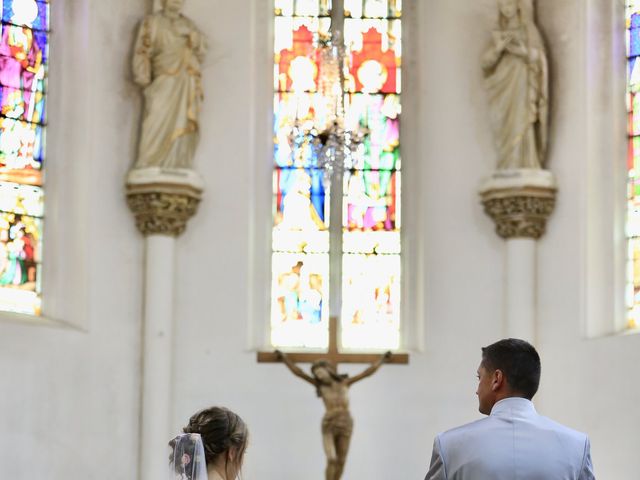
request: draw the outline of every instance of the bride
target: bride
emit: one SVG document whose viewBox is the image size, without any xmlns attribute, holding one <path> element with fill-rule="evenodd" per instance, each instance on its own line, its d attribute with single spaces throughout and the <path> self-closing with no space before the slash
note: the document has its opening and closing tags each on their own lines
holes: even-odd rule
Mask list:
<svg viewBox="0 0 640 480">
<path fill-rule="evenodd" d="M 187 426 L 183 428 L 183 433 L 169 442 L 171 450 L 170 459 L 170 480 L 235 480 L 240 473 L 248 441 L 248 430 L 245 423 L 238 415 L 223 407 L 211 407 L 195 414 L 191 417 Z"/>
</svg>

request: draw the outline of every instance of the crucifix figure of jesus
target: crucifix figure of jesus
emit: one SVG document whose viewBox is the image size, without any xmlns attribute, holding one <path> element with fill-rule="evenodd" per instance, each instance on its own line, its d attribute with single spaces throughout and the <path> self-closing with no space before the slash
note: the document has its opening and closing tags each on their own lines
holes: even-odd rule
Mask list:
<svg viewBox="0 0 640 480">
<path fill-rule="evenodd" d="M 327 353 L 284 353 L 278 350 L 274 352 L 258 352 L 258 362 L 283 362 L 296 375 L 314 386 L 318 396 L 322 399 L 325 406 L 325 412 L 322 423 L 323 446 L 327 459 L 325 474 L 325 480 L 340 480 L 344 467 L 350 443 L 353 426 L 353 420 L 350 413 L 348 392 L 351 385 L 375 373 L 383 363 L 408 364 L 408 354 L 387 352 L 382 355 L 369 353 L 343 353 L 338 350 L 337 317 L 331 317 L 329 324 L 329 345 Z M 371 365 L 359 374 L 351 377 L 339 374 L 336 366 L 340 363 L 354 363 L 367 364 Z M 296 363 L 312 363 L 311 376 L 300 368 Z"/>
<path fill-rule="evenodd" d="M 325 474 L 325 480 L 339 480 L 342 476 L 352 434 L 353 426 L 353 420 L 350 413 L 348 391 L 350 386 L 376 372 L 383 363 L 391 359 L 391 352 L 387 352 L 360 374 L 350 377 L 344 374 L 339 374 L 333 364 L 323 358 L 312 363 L 311 371 L 312 375 L 308 374 L 295 364 L 286 354 L 276 349 L 276 354 L 279 360 L 283 361 L 293 374 L 301 378 L 314 386 L 318 396 L 324 401 L 325 411 L 322 421 L 323 446 L 327 459 Z"/>
</svg>

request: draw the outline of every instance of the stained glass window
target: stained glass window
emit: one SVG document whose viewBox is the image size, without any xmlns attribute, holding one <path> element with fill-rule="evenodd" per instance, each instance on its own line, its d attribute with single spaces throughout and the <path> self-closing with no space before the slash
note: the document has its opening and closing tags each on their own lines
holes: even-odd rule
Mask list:
<svg viewBox="0 0 640 480">
<path fill-rule="evenodd" d="M 399 139 L 401 67 L 401 0 L 345 0 L 342 14 L 345 49 L 344 81 L 345 129 L 359 134 L 361 141 L 341 179 L 342 189 L 333 189 L 334 196 L 342 194 L 341 208 L 332 212 L 331 190 L 318 163 L 319 151 L 305 132 L 322 132 L 327 123 L 327 105 L 323 98 L 321 49 L 333 31 L 330 0 L 275 0 L 274 85 L 274 140 L 273 207 L 271 343 L 277 347 L 326 349 L 328 345 L 328 320 L 330 314 L 340 317 L 340 347 L 345 350 L 399 349 L 400 345 L 400 199 L 401 181 Z M 339 311 L 329 313 L 330 295 L 338 295 L 342 300 Z M 339 257 L 339 268 L 334 261 L 336 251 Z"/>
<path fill-rule="evenodd" d="M 46 111 L 45 105 L 48 55 L 49 0 L 0 0 L 0 10 L 2 14 L 0 54 L 0 95 L 1 101 L 0 124 L 0 310 L 39 315 L 41 310 L 40 285 L 43 202 L 43 183 L 42 166 L 44 155 Z"/>
</svg>

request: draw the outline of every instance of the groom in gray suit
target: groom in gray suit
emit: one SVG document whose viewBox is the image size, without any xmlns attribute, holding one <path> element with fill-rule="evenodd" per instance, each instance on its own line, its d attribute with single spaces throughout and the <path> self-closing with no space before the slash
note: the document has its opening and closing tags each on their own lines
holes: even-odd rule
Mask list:
<svg viewBox="0 0 640 480">
<path fill-rule="evenodd" d="M 480 412 L 488 417 L 437 435 L 434 443 L 431 464 L 425 480 L 595 480 L 590 453 L 590 444 L 587 435 L 573 430 L 538 414 L 531 400 L 537 391 L 541 374 L 540 358 L 534 347 L 525 341 L 516 339 L 504 339 L 482 349 L 482 360 L 477 372 L 479 382 L 477 392 Z"/>
</svg>

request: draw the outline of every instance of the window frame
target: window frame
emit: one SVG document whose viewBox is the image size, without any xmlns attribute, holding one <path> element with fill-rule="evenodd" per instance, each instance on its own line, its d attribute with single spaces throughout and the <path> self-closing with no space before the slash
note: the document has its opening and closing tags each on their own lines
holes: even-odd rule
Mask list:
<svg viewBox="0 0 640 480">
<path fill-rule="evenodd" d="M 67 124 L 92 125 L 91 84 L 92 66 L 95 62 L 90 49 L 92 12 L 90 0 L 51 0 L 50 5 L 49 68 L 48 73 L 46 152 L 44 167 L 46 173 L 42 271 L 41 316 L 0 311 L 0 322 L 22 323 L 31 325 L 68 327 L 86 331 L 89 326 L 89 290 L 88 283 L 90 262 L 86 226 L 91 217 L 87 205 L 91 188 L 87 181 L 90 163 L 85 160 L 91 157 L 92 142 L 90 136 L 80 129 L 64 128 Z"/>
<path fill-rule="evenodd" d="M 251 113 L 250 125 L 252 138 L 249 170 L 252 174 L 249 179 L 250 205 L 248 266 L 249 300 L 247 326 L 247 349 L 253 351 L 272 349 L 270 339 L 271 282 L 272 188 L 273 156 L 272 120 L 273 116 L 273 0 L 266 2 L 253 2 L 252 7 L 252 50 L 254 54 L 251 64 L 251 103 L 254 107 Z M 402 152 L 402 181 L 401 286 L 401 343 L 398 351 L 419 351 L 423 350 L 424 315 L 426 300 L 420 292 L 424 291 L 424 264 L 423 247 L 425 226 L 419 181 L 420 162 L 417 148 L 420 114 L 420 106 L 404 102 L 402 106 L 402 125 L 415 124 L 415 128 L 401 128 L 400 141 Z M 408 39 L 417 38 L 416 17 L 413 10 L 421 7 L 412 2 L 403 5 L 403 36 L 402 97 L 417 96 L 420 82 L 414 75 L 419 70 L 415 67 L 418 57 L 419 42 Z M 405 199 L 412 191 L 418 201 L 408 203 Z"/>
<path fill-rule="evenodd" d="M 627 171 L 626 166 L 627 151 L 626 72 L 626 50 L 625 1 L 604 2 L 599 0 L 588 0 L 580 4 L 580 37 L 583 47 L 578 60 L 585 82 L 577 87 L 584 100 L 584 128 L 586 141 L 585 158 L 585 174 L 580 182 L 581 228 L 579 234 L 578 247 L 581 251 L 580 280 L 580 313 L 583 337 L 590 338 L 625 333 L 626 315 L 625 299 L 627 242 L 625 228 L 627 207 L 626 202 Z"/>
</svg>

